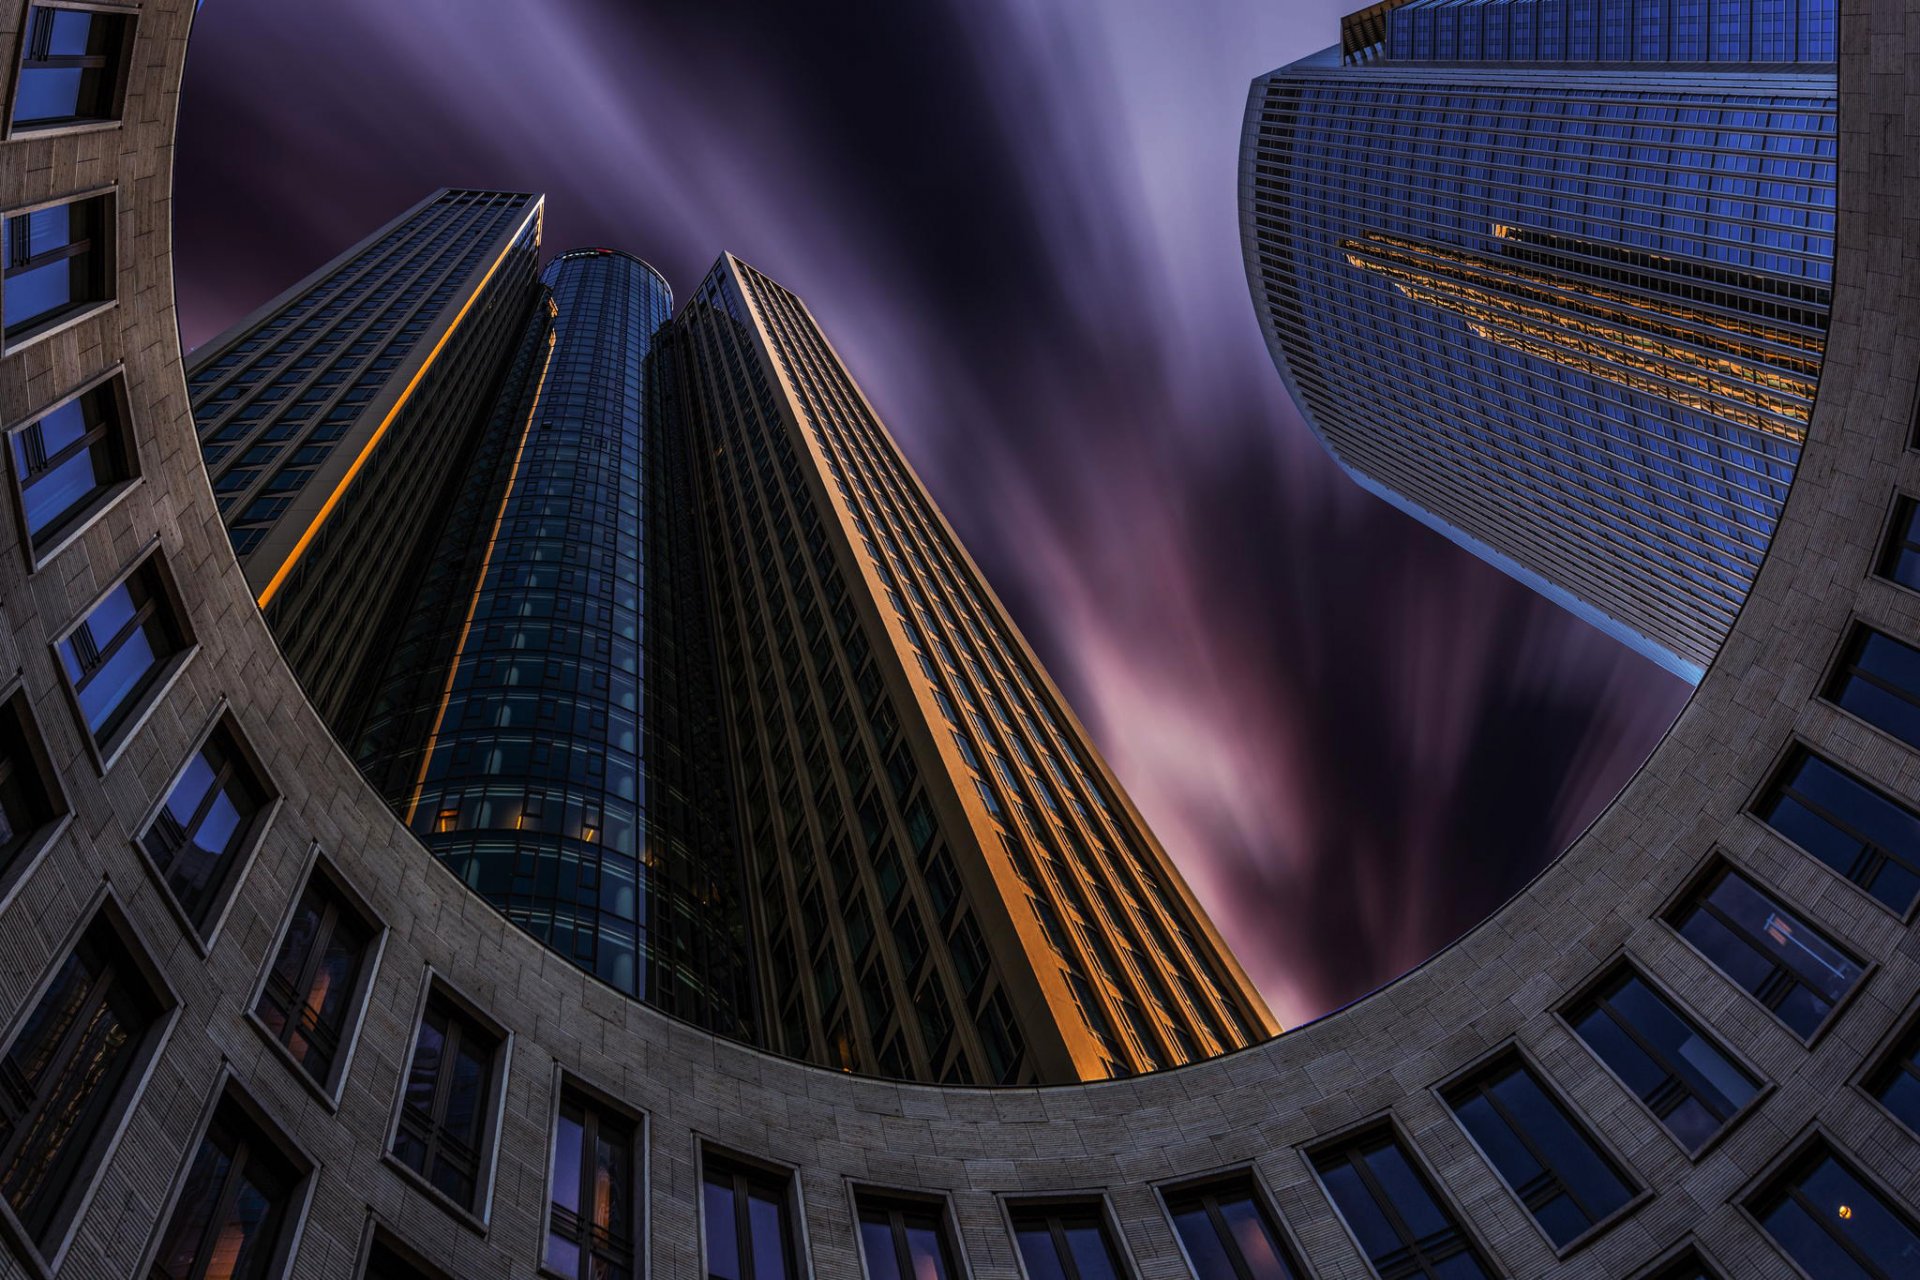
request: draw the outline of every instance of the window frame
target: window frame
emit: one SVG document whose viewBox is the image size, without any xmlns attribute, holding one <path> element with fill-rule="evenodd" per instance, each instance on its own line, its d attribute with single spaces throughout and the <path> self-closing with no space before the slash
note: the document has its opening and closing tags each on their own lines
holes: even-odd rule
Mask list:
<svg viewBox="0 0 1920 1280">
<path fill-rule="evenodd" d="M 140 9 L 129 3 L 117 3 L 113 0 L 30 0 L 22 7 L 21 22 L 7 76 L 4 98 L 0 103 L 0 139 L 37 138 L 120 128 L 123 123 L 133 64 L 133 51 L 139 36 Z M 33 8 L 79 10 L 121 18 L 124 23 L 112 73 L 112 84 L 108 109 L 105 115 L 78 117 L 42 123 L 15 124 L 14 117 L 22 82 L 30 16 Z"/>
<path fill-rule="evenodd" d="M 16 674 L 10 681 L 0 682 L 0 717 L 11 717 L 25 748 L 25 764 L 33 770 L 35 782 L 49 806 L 52 814 L 25 838 L 8 863 L 0 871 L 0 914 L 8 908 L 49 850 L 56 844 L 74 820 L 74 811 L 49 753 L 21 675 Z"/>
<path fill-rule="evenodd" d="M 144 474 L 140 461 L 130 395 L 127 390 L 124 364 L 117 362 L 61 396 L 0 430 L 6 441 L 6 471 L 15 509 L 15 523 L 30 575 L 40 572 L 59 554 L 80 540 L 92 526 L 143 482 Z M 11 443 L 16 436 L 39 421 L 86 396 L 103 390 L 112 400 L 116 421 L 103 429 L 113 438 L 124 462 L 127 474 L 82 500 L 42 544 L 37 546 L 28 526 L 26 511 L 26 477 L 22 474 Z"/>
<path fill-rule="evenodd" d="M 1830 657 L 1823 670 L 1814 696 L 1822 706 L 1907 750 L 1920 751 L 1920 741 L 1909 741 L 1858 712 L 1841 704 L 1836 696 L 1849 677 L 1860 679 L 1920 710 L 1920 695 L 1912 695 L 1861 669 L 1850 655 L 1863 648 L 1872 634 L 1910 649 L 1915 647 L 1888 627 L 1868 621 L 1857 612 L 1850 613 L 1840 631 Z"/>
<path fill-rule="evenodd" d="M 919 1190 L 894 1188 L 848 1178 L 845 1183 L 851 1208 L 856 1251 L 859 1255 L 862 1280 L 872 1280 L 861 1232 L 863 1213 L 878 1210 L 891 1214 L 919 1211 L 932 1213 L 940 1223 L 939 1236 L 950 1280 L 971 1280 L 972 1270 L 961 1247 L 957 1219 L 947 1195 Z M 896 1223 L 890 1221 L 897 1259 L 900 1239 Z M 911 1271 L 902 1267 L 901 1276 L 911 1276 Z"/>
<path fill-rule="evenodd" d="M 426 1260 L 425 1256 L 373 1210 L 369 1208 L 354 1262 L 354 1280 L 366 1280 L 372 1264 L 374 1249 L 380 1249 L 392 1255 L 417 1273 L 417 1280 L 453 1280 L 447 1272 Z"/>
<path fill-rule="evenodd" d="M 298 891 L 289 899 L 249 997 L 243 1017 L 277 1051 L 285 1063 L 329 1111 L 337 1113 L 391 930 L 316 841 L 311 844 Z M 367 925 L 370 933 L 355 991 L 348 1000 L 349 1010 L 342 1023 L 339 1047 L 325 1082 L 315 1078 L 257 1013 L 305 892 L 317 878 L 325 881 L 328 890 Z M 311 973 L 315 961 L 311 952 L 302 972 Z"/>
<path fill-rule="evenodd" d="M 1343 1148 L 1355 1148 L 1381 1135 L 1388 1135 L 1398 1146 L 1442 1209 L 1452 1218 L 1455 1229 L 1490 1277 L 1499 1277 L 1507 1273 L 1468 1213 L 1463 1213 L 1426 1155 L 1410 1139 L 1395 1113 L 1387 1111 L 1350 1124 L 1298 1150 L 1313 1183 L 1346 1236 L 1358 1260 L 1375 1277 L 1382 1275 L 1326 1182 L 1320 1166 L 1322 1158 Z M 1390 1224 L 1403 1241 L 1418 1241 L 1390 1200 L 1376 1195 L 1375 1203 L 1393 1211 Z M 1356 1157 L 1349 1151 L 1350 1166 Z"/>
<path fill-rule="evenodd" d="M 1887 788 L 1860 773 L 1859 766 L 1836 759 L 1838 752 L 1820 748 L 1796 731 L 1762 774 L 1762 781 L 1744 803 L 1740 812 L 1759 826 L 1770 838 L 1810 860 L 1835 882 L 1843 884 L 1880 910 L 1907 924 L 1920 915 L 1920 889 L 1903 908 L 1891 905 L 1875 894 L 1869 885 L 1864 885 L 1788 836 L 1760 813 L 1761 808 L 1777 790 L 1784 789 L 1786 777 L 1809 759 L 1816 760 L 1895 808 L 1920 818 L 1920 810 L 1915 810 Z M 1920 874 L 1920 854 L 1910 863 L 1878 844 L 1872 844 L 1886 859 Z M 1838 823 L 1828 824 L 1852 837 L 1852 828 Z M 1863 844 L 1873 843 L 1858 836 Z"/>
<path fill-rule="evenodd" d="M 780 1180 L 783 1186 L 782 1204 L 790 1217 L 785 1242 L 789 1253 L 788 1268 L 793 1280 L 812 1280 L 814 1272 L 806 1229 L 800 1169 L 771 1160 L 747 1155 L 725 1145 L 707 1140 L 696 1131 L 698 1161 L 696 1167 L 699 1204 L 697 1213 L 699 1276 L 710 1275 L 705 1189 L 710 1173 L 716 1164 L 731 1171 L 734 1177 L 736 1240 L 747 1219 L 739 1207 L 747 1186 L 738 1179 L 756 1177 Z"/>
<path fill-rule="evenodd" d="M 1781 1148 L 1762 1169 L 1728 1198 L 1741 1216 L 1795 1274 L 1809 1280 L 1824 1280 L 1807 1272 L 1768 1229 L 1754 1207 L 1756 1202 L 1771 1195 L 1777 1187 L 1789 1180 L 1794 1169 L 1820 1152 L 1835 1162 L 1883 1202 L 1896 1218 L 1920 1235 L 1920 1222 L 1907 1202 L 1851 1149 L 1839 1142 L 1825 1125 L 1815 1120 Z"/>
<path fill-rule="evenodd" d="M 104 230 L 100 238 L 101 259 L 99 265 L 102 297 L 69 305 L 66 310 L 41 319 L 23 330 L 17 337 L 8 338 L 0 325 L 0 356 L 8 356 L 93 318 L 116 306 L 118 302 L 119 232 L 119 193 L 117 182 L 16 207 L 0 209 L 0 257 L 4 256 L 6 225 L 16 218 L 63 205 L 74 205 L 97 199 L 102 200 Z M 4 265 L 0 265 L 0 304 L 5 300 Z"/>
<path fill-rule="evenodd" d="M 431 965 L 427 967 L 413 1008 L 406 1054 L 395 1084 L 395 1096 L 381 1154 L 381 1162 L 460 1223 L 485 1238 L 490 1226 L 514 1045 L 514 1033 L 492 1017 Z M 493 1069 L 484 1103 L 488 1118 L 482 1123 L 481 1149 L 477 1156 L 474 1204 L 466 1207 L 431 1183 L 431 1176 L 412 1169 L 395 1151 L 406 1103 L 406 1093 L 429 1008 L 437 997 L 497 1039 L 491 1055 Z M 445 1097 L 446 1073 L 435 1084 L 436 1104 Z M 429 1167 L 433 1147 L 428 1145 Z"/>
<path fill-rule="evenodd" d="M 1186 1176 L 1154 1185 L 1163 1215 L 1190 1276 L 1199 1275 L 1175 1220 L 1173 1198 L 1193 1194 L 1216 1197 L 1223 1191 L 1245 1189 L 1282 1246 L 1285 1264 L 1302 1280 L 1311 1280 L 1314 1273 L 1308 1270 L 1303 1249 L 1291 1225 L 1279 1211 L 1274 1196 L 1255 1166 L 1245 1163 L 1194 1176 Z M 1235 1254 L 1242 1253 L 1234 1239 Z M 1234 1240 L 1229 1232 L 1221 1238 Z M 1222 1225 L 1214 1220 L 1216 1231 Z"/>
<path fill-rule="evenodd" d="M 1889 1028 L 1875 1043 L 1872 1049 L 1864 1056 L 1862 1064 L 1850 1077 L 1848 1084 L 1893 1125 L 1916 1138 L 1920 1138 L 1920 1133 L 1891 1111 L 1869 1085 L 1869 1081 L 1886 1069 L 1895 1066 L 1894 1057 L 1909 1041 L 1920 1041 L 1920 999 L 1911 1000 L 1895 1017 Z"/>
<path fill-rule="evenodd" d="M 1920 498 L 1909 494 L 1897 484 L 1892 490 L 1892 497 L 1882 521 L 1865 577 L 1869 579 L 1876 579 L 1896 590 L 1911 594 L 1920 594 L 1920 588 L 1900 581 L 1887 571 L 1897 558 L 1896 541 L 1901 549 L 1916 545 L 1907 543 L 1901 531 L 1902 517 L 1920 509 Z"/>
<path fill-rule="evenodd" d="M 1139 1270 L 1107 1195 L 1105 1189 L 1080 1192 L 1069 1191 L 1039 1195 L 1010 1195 L 1001 1197 L 1002 1214 L 1012 1252 L 1021 1280 L 1033 1280 L 1018 1241 L 1020 1216 L 1025 1212 L 1038 1211 L 1050 1217 L 1056 1254 L 1072 1271 L 1066 1280 L 1076 1280 L 1077 1270 L 1069 1252 L 1061 1250 L 1063 1235 L 1055 1214 L 1065 1211 L 1091 1209 L 1099 1219 L 1103 1236 L 1116 1262 L 1120 1280 L 1137 1280 Z"/>
<path fill-rule="evenodd" d="M 161 896 L 189 939 L 204 957 L 210 954 L 243 884 L 285 799 L 241 730 L 228 700 L 222 698 L 139 824 L 132 842 L 138 859 L 161 892 Z M 156 863 L 145 842 L 177 788 L 211 741 L 223 732 L 239 764 L 253 773 L 263 792 L 261 802 L 249 820 L 202 911 L 204 919 L 198 922 L 167 882 L 167 873 Z"/>
<path fill-rule="evenodd" d="M 558 1126 L 561 1110 L 569 1094 L 594 1109 L 611 1113 L 632 1126 L 632 1177 L 630 1213 L 634 1229 L 634 1259 L 630 1270 L 635 1280 L 645 1280 L 651 1274 L 649 1245 L 651 1237 L 649 1158 L 651 1136 L 650 1113 L 621 1103 L 615 1095 L 556 1065 L 553 1073 L 547 1130 L 547 1148 L 536 1274 L 561 1280 L 581 1280 L 547 1265 L 547 1243 L 551 1234 L 554 1204 L 553 1196 L 558 1166 Z"/>
</svg>

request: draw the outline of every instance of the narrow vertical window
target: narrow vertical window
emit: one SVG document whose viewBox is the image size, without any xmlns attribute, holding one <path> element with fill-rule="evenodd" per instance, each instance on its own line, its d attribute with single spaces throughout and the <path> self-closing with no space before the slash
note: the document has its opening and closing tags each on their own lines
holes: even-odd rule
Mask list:
<svg viewBox="0 0 1920 1280">
<path fill-rule="evenodd" d="M 1654 1114 L 1687 1151 L 1697 1154 L 1758 1092 L 1758 1082 L 1667 1001 L 1630 970 L 1622 970 L 1568 1010 L 1567 1019 L 1584 1042 Z"/>
<path fill-rule="evenodd" d="M 544 1266 L 560 1275 L 581 1280 L 631 1280 L 638 1275 L 635 1219 L 637 1124 L 569 1088 L 562 1093 L 554 1137 L 549 1227 Z"/>
<path fill-rule="evenodd" d="M 201 936 L 234 885 L 235 872 L 243 853 L 258 833 L 261 816 L 272 794 L 240 745 L 232 725 L 223 718 L 189 760 L 140 843 L 189 921 Z"/>
<path fill-rule="evenodd" d="M 0 319 L 7 344 L 26 339 L 110 297 L 109 247 L 113 221 L 110 197 L 97 196 L 0 218 L 0 242 L 4 242 L 4 269 L 0 273 Z"/>
<path fill-rule="evenodd" d="M 364 984 L 372 942 L 378 931 L 323 875 L 316 872 L 302 892 L 254 1010 L 256 1018 L 313 1079 L 329 1089 L 336 1083 L 344 1043 Z"/>
<path fill-rule="evenodd" d="M 1634 1191 L 1621 1169 L 1517 1056 L 1510 1056 L 1445 1091 L 1444 1099 L 1468 1134 L 1556 1247 L 1563 1249 L 1627 1206 Z"/>
<path fill-rule="evenodd" d="M 97 746 L 104 750 L 140 710 L 169 667 L 170 660 L 183 651 L 188 642 L 171 597 L 161 579 L 157 558 L 150 558 L 96 604 L 84 620 L 57 645 L 62 667 L 86 725 Z"/>
<path fill-rule="evenodd" d="M 1444 1202 L 1389 1128 L 1381 1128 L 1314 1154 L 1313 1162 L 1327 1193 L 1381 1280 L 1486 1280 L 1495 1274 Z"/>
<path fill-rule="evenodd" d="M 280 1270 L 295 1197 L 305 1171 L 254 1123 L 231 1098 L 222 1098 L 194 1155 L 150 1272 L 150 1280 L 265 1280 Z"/>
<path fill-rule="evenodd" d="M 68 8 L 34 3 L 28 10 L 12 114 L 13 128 L 22 129 L 115 119 L 120 115 L 126 59 L 134 21 L 131 15 Z"/>
<path fill-rule="evenodd" d="M 127 1105 L 142 1061 L 153 1052 L 169 1000 L 143 975 L 113 925 L 102 914 L 88 928 L 15 1034 L 0 1069 L 0 1193 L 29 1237 L 45 1250 L 74 1206 L 89 1173 L 103 1157 L 103 1140 Z"/>
<path fill-rule="evenodd" d="M 1756 807 L 1756 815 L 1769 826 L 1895 911 L 1905 914 L 1920 895 L 1920 817 L 1904 806 L 1805 749 L 1794 751 Z"/>
<path fill-rule="evenodd" d="M 488 1154 L 488 1137 L 498 1105 L 494 1083 L 504 1038 L 461 1010 L 437 990 L 431 994 L 417 1036 L 405 1086 L 398 1127 L 392 1149 L 394 1156 L 463 1210 L 477 1212 Z"/>
<path fill-rule="evenodd" d="M 1822 696 L 1909 745 L 1920 748 L 1920 650 L 1864 625 L 1855 625 Z"/>
<path fill-rule="evenodd" d="M 1817 1277 L 1858 1277 L 1862 1280 L 1900 1280 L 1920 1273 L 1920 1231 L 1906 1215 L 1872 1189 L 1823 1142 L 1817 1142 L 1779 1174 L 1749 1204 L 1750 1210 L 1776 1244 L 1809 1275 Z"/>
<path fill-rule="evenodd" d="M 53 774 L 44 759 L 42 748 L 32 724 L 24 690 L 0 703 L 0 877 L 4 877 L 37 838 L 64 810 L 52 782 Z"/>
<path fill-rule="evenodd" d="M 861 1194 L 857 1198 L 861 1246 L 869 1280 L 958 1280 L 961 1274 L 956 1265 L 941 1206 L 934 1203 Z"/>
<path fill-rule="evenodd" d="M 1920 1018 L 1915 1018 L 1896 1042 L 1891 1050 L 1863 1081 L 1865 1089 L 1911 1131 L 1920 1135 Z"/>
<path fill-rule="evenodd" d="M 1013 1207 L 1012 1216 L 1017 1245 L 1029 1280 L 1121 1280 L 1128 1275 L 1122 1268 L 1099 1202 L 1067 1204 L 1024 1205 Z"/>
<path fill-rule="evenodd" d="M 707 1154 L 703 1190 L 703 1212 L 708 1280 L 791 1280 L 798 1275 L 789 1210 L 789 1181 L 786 1177 Z"/>
<path fill-rule="evenodd" d="M 1876 570 L 1879 575 L 1913 589 L 1920 590 L 1920 504 L 1910 497 L 1902 496 L 1897 499 L 1886 540 L 1882 548 Z"/>
<path fill-rule="evenodd" d="M 1803 1040 L 1810 1040 L 1838 1003 L 1861 978 L 1861 964 L 1737 871 L 1723 865 L 1700 884 L 1669 916 L 1670 923 L 1710 961 L 1761 1002 Z"/>
<path fill-rule="evenodd" d="M 1243 1177 L 1167 1193 L 1168 1210 L 1197 1280 L 1298 1280 L 1305 1275 L 1263 1206 L 1250 1177 Z"/>
<path fill-rule="evenodd" d="M 117 374 L 113 379 L 86 390 L 11 432 L 9 442 L 29 543 L 36 553 L 46 550 L 121 489 L 134 473 L 133 453 Z"/>
</svg>

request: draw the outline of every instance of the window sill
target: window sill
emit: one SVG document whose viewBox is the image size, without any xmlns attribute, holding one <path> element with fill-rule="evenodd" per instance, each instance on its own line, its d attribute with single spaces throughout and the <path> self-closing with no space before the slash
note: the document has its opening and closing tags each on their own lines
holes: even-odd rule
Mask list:
<svg viewBox="0 0 1920 1280">
<path fill-rule="evenodd" d="M 1563 1246 L 1555 1246 L 1548 1240 L 1556 1258 L 1563 1262 L 1583 1250 L 1610 1232 L 1656 1198 L 1656 1192 L 1650 1187 L 1643 1187 L 1623 1205 L 1611 1214 L 1597 1222 Z"/>
<path fill-rule="evenodd" d="M 49 821 L 16 855 L 12 864 L 0 877 L 0 914 L 4 912 L 14 901 L 21 889 L 32 876 L 39 863 L 74 821 L 74 814 L 70 810 Z"/>
<path fill-rule="evenodd" d="M 254 1010 L 250 1009 L 241 1017 L 271 1048 L 300 1082 L 329 1113 L 337 1113 L 339 1106 L 339 1094 L 344 1081 L 344 1071 L 331 1087 L 316 1079 L 299 1061 L 290 1050 L 260 1018 Z"/>
<path fill-rule="evenodd" d="M 86 304 L 66 315 L 49 321 L 17 337 L 0 339 L 0 356 L 13 356 L 22 350 L 103 314 L 117 306 L 117 298 Z"/>
<path fill-rule="evenodd" d="M 6 136 L 7 141 L 24 141 L 84 134 L 119 129 L 123 124 L 122 117 L 108 118 L 89 118 L 53 121 L 9 126 Z"/>
<path fill-rule="evenodd" d="M 86 510 L 72 520 L 71 524 L 43 547 L 34 546 L 30 537 L 23 535 L 23 544 L 30 574 L 40 573 L 57 556 L 82 538 L 86 531 L 121 502 L 144 481 L 142 477 L 136 476 L 112 485 L 94 497 Z"/>
<path fill-rule="evenodd" d="M 395 1156 L 390 1149 L 382 1153 L 382 1163 L 443 1210 L 457 1222 L 484 1239 L 488 1235 L 489 1225 L 485 1220 L 457 1202 Z"/>
<path fill-rule="evenodd" d="M 87 727 L 77 696 L 73 694 L 71 683 L 63 679 L 62 684 L 69 696 L 69 701 L 78 719 L 83 738 L 94 758 L 97 773 L 103 777 L 110 771 L 167 696 L 198 652 L 199 645 L 193 644 L 169 660 L 169 665 L 144 696 L 143 705 L 116 730 L 110 745 L 102 745 Z"/>
</svg>

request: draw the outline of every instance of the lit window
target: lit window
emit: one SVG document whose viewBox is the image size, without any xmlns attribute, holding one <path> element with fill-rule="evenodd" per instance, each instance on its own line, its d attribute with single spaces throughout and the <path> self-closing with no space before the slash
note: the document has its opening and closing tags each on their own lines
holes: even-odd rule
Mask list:
<svg viewBox="0 0 1920 1280">
<path fill-rule="evenodd" d="M 1808 1275 L 1820 1277 L 1860 1277 L 1864 1280 L 1895 1280 L 1920 1274 L 1920 1232 L 1905 1215 L 1875 1192 L 1822 1142 L 1816 1142 L 1755 1197 L 1749 1207 L 1776 1244 Z"/>
<path fill-rule="evenodd" d="M 550 1271 L 579 1280 L 631 1280 L 637 1273 L 635 1191 L 636 1123 L 568 1089 L 563 1091 L 554 1138 L 551 1199 L 545 1265 Z"/>
</svg>

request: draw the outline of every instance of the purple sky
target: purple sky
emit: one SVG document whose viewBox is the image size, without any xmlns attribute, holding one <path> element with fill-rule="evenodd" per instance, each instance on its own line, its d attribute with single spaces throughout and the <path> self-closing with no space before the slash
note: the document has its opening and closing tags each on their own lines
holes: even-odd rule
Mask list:
<svg viewBox="0 0 1920 1280">
<path fill-rule="evenodd" d="M 644 255 L 684 294 L 726 248 L 804 296 L 1283 1021 L 1291 1025 L 1352 999 L 1422 959 L 1504 900 L 1586 824 L 1645 756 L 1685 699 L 1684 686 L 1350 485 L 1301 425 L 1263 348 L 1240 261 L 1235 193 L 1239 122 L 1250 77 L 1334 41 L 1341 4 L 1320 0 L 915 0 L 914 4 L 806 6 L 757 0 L 342 0 L 296 6 L 215 0 L 196 19 L 179 132 L 176 208 L 180 320 L 187 345 L 204 340 L 438 184 L 546 191 L 548 249 L 605 243 Z"/>
</svg>

